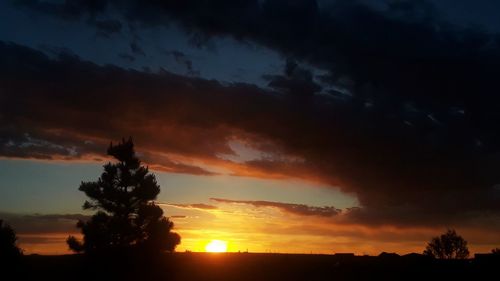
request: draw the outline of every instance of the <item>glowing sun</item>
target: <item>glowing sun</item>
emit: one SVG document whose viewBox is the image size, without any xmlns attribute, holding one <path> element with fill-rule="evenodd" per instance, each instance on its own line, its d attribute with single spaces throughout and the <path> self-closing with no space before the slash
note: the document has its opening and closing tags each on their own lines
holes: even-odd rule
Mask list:
<svg viewBox="0 0 500 281">
<path fill-rule="evenodd" d="M 208 252 L 219 253 L 228 251 L 227 250 L 227 243 L 226 241 L 218 240 L 213 240 L 207 244 L 205 248 L 205 251 Z"/>
</svg>

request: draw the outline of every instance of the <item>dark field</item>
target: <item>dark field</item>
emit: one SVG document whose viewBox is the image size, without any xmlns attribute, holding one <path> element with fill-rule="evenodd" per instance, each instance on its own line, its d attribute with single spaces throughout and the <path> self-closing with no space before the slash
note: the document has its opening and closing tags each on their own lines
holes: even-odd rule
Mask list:
<svg viewBox="0 0 500 281">
<path fill-rule="evenodd" d="M 237 253 L 214 254 L 206 253 L 176 253 L 154 258 L 121 255 L 93 257 L 78 255 L 54 256 L 25 256 L 15 265 L 8 265 L 2 271 L 4 276 L 9 276 L 8 280 L 433 280 L 437 279 L 446 280 L 495 280 L 494 276 L 498 276 L 497 268 L 500 264 L 499 259 L 482 261 L 478 260 L 444 261 L 431 260 L 418 255 L 400 256 L 387 255 L 378 257 L 360 256 L 355 257 L 327 255 L 269 254 Z"/>
</svg>

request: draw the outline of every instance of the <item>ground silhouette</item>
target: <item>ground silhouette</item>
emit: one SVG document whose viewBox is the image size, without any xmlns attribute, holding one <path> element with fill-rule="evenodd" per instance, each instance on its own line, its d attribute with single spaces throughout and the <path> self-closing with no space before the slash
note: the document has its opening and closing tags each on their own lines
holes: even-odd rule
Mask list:
<svg viewBox="0 0 500 281">
<path fill-rule="evenodd" d="M 286 281 L 356 280 L 486 280 L 487 276 L 496 276 L 500 259 L 482 261 L 467 259 L 441 260 L 418 254 L 399 256 L 394 255 L 364 256 L 293 254 L 224 253 L 166 253 L 161 255 L 140 257 L 136 255 L 112 256 L 73 255 L 57 256 L 25 256 L 23 270 L 19 273 L 20 279 L 48 280 L 154 280 L 205 281 L 253 281 L 282 280 Z"/>
<path fill-rule="evenodd" d="M 163 210 L 153 202 L 161 190 L 157 182 L 155 176 L 149 172 L 148 168 L 142 165 L 135 153 L 133 140 L 129 138 L 116 145 L 110 144 L 107 154 L 115 158 L 115 163 L 110 162 L 104 165 L 104 171 L 97 181 L 81 183 L 79 190 L 85 193 L 89 200 L 84 202 L 83 209 L 88 210 L 98 210 L 89 221 L 79 221 L 76 226 L 81 229 L 83 236 L 83 242 L 70 235 L 67 240 L 68 245 L 74 252 L 97 253 L 135 251 L 145 251 L 149 253 L 167 251 L 172 252 L 180 242 L 180 236 L 172 231 L 173 223 L 163 215 Z"/>
</svg>

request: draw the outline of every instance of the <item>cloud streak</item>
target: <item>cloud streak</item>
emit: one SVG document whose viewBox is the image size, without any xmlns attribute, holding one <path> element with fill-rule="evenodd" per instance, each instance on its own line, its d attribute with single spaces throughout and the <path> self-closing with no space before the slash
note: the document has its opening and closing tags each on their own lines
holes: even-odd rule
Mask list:
<svg viewBox="0 0 500 281">
<path fill-rule="evenodd" d="M 90 216 L 79 214 L 19 214 L 0 212 L 0 217 L 13 227 L 18 234 L 32 234 L 55 233 L 73 233 L 78 232 L 76 226 L 77 220 L 88 220 Z"/>
<path fill-rule="evenodd" d="M 185 209 L 207 210 L 214 210 L 218 209 L 217 206 L 201 203 L 187 204 L 183 204 L 165 203 L 159 203 L 159 205 L 173 206 L 174 207 Z"/>
<path fill-rule="evenodd" d="M 297 204 L 287 203 L 268 201 L 257 201 L 239 200 L 235 200 L 219 198 L 210 198 L 210 200 L 220 203 L 239 204 L 244 204 L 251 205 L 255 207 L 271 207 L 276 208 L 284 212 L 296 215 L 308 216 L 332 217 L 341 213 L 341 210 L 334 207 L 328 206 L 320 207 L 304 205 L 305 204 Z"/>
</svg>

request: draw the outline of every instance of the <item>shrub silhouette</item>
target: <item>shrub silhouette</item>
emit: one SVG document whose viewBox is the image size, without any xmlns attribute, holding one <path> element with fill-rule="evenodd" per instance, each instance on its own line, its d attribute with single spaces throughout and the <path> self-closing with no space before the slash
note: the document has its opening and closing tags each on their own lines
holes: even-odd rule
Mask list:
<svg viewBox="0 0 500 281">
<path fill-rule="evenodd" d="M 7 260 L 15 258 L 21 255 L 22 251 L 17 247 L 17 237 L 15 232 L 8 224 L 4 224 L 3 220 L 0 220 L 0 260 Z"/>
<path fill-rule="evenodd" d="M 492 249 L 491 253 L 495 255 L 500 255 L 500 248 L 496 248 Z"/>
<path fill-rule="evenodd" d="M 456 231 L 452 229 L 448 229 L 447 232 L 438 237 L 434 237 L 428 244 L 423 254 L 436 258 L 441 259 L 466 259 L 469 255 L 469 251 L 467 246 L 467 242 L 461 236 L 457 235 Z"/>
<path fill-rule="evenodd" d="M 83 204 L 83 209 L 98 210 L 87 223 L 80 220 L 77 224 L 83 235 L 83 242 L 72 236 L 68 236 L 67 243 L 70 249 L 76 252 L 99 252 L 135 249 L 146 250 L 155 252 L 166 251 L 173 251 L 180 242 L 180 237 L 177 233 L 171 232 L 173 224 L 170 220 L 163 216 L 163 210 L 153 202 L 161 190 L 157 182 L 155 176 L 149 172 L 147 167 L 142 166 L 140 161 L 135 154 L 133 142 L 131 138 L 116 145 L 110 144 L 107 153 L 116 159 L 116 163 L 108 163 L 104 165 L 104 171 L 99 179 L 93 182 L 82 182 L 79 188 L 91 199 Z"/>
</svg>

